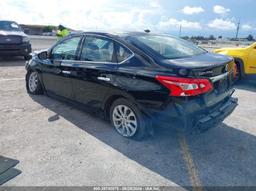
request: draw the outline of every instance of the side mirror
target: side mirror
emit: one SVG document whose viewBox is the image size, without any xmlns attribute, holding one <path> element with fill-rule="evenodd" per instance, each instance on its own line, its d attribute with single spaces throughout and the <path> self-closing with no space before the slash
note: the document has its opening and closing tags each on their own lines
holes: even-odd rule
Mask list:
<svg viewBox="0 0 256 191">
<path fill-rule="evenodd" d="M 44 60 L 48 58 L 48 52 L 46 51 L 44 51 L 38 54 L 38 58 L 41 60 Z"/>
</svg>

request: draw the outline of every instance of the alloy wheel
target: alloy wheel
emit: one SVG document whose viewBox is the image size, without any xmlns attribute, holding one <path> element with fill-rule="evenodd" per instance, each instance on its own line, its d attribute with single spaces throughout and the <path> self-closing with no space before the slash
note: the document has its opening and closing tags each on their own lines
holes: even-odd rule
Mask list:
<svg viewBox="0 0 256 191">
<path fill-rule="evenodd" d="M 126 137 L 130 137 L 134 136 L 137 131 L 138 127 L 138 124 L 136 116 L 132 109 L 125 105 L 117 105 L 113 110 L 112 117 L 113 123 L 116 129 L 122 136 Z"/>
<path fill-rule="evenodd" d="M 38 86 L 38 76 L 36 72 L 32 72 L 29 76 L 29 84 L 28 82 L 30 92 L 35 92 Z"/>
</svg>

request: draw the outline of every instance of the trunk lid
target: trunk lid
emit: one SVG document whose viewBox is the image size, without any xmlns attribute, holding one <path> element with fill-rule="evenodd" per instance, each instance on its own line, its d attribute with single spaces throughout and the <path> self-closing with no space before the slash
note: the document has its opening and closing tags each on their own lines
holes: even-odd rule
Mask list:
<svg viewBox="0 0 256 191">
<path fill-rule="evenodd" d="M 185 68 L 190 70 L 193 71 L 195 76 L 212 77 L 222 74 L 224 72 L 226 72 L 222 70 L 226 67 L 226 65 L 232 62 L 233 58 L 226 56 L 218 54 L 208 53 L 204 53 L 206 54 L 196 55 L 191 57 L 176 59 L 165 60 L 162 62 L 165 66 L 170 67 L 181 68 Z"/>
</svg>

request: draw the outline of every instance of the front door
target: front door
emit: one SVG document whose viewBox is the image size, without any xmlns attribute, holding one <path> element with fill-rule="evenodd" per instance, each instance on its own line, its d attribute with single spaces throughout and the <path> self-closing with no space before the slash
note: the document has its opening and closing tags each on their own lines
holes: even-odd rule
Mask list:
<svg viewBox="0 0 256 191">
<path fill-rule="evenodd" d="M 50 55 L 50 59 L 44 64 L 42 64 L 43 78 L 45 88 L 48 93 L 50 93 L 70 99 L 73 99 L 73 95 L 71 79 L 70 77 L 71 71 L 71 67 L 65 66 L 65 62 L 75 62 L 77 59 L 78 48 L 82 38 L 81 36 L 75 36 L 62 41 L 55 46 L 51 51 Z"/>
</svg>

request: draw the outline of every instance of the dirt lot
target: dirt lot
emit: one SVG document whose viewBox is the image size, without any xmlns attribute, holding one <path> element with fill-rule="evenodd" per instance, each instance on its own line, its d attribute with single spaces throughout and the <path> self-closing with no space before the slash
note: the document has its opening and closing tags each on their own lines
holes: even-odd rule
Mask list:
<svg viewBox="0 0 256 191">
<path fill-rule="evenodd" d="M 233 114 L 225 120 L 223 124 L 203 134 L 185 137 L 165 128 L 157 129 L 155 137 L 138 142 L 120 137 L 107 122 L 97 117 L 45 96 L 30 96 L 26 93 L 24 79 L 25 72 L 24 61 L 18 58 L 14 58 L 6 60 L 0 60 L 0 155 L 20 160 L 18 167 L 23 173 L 7 183 L 6 186 L 59 186 L 63 185 L 74 186 L 113 186 L 117 185 L 128 186 L 148 185 L 161 186 L 175 185 L 181 187 L 194 185 L 213 186 L 256 186 L 256 119 L 256 80 L 252 79 L 241 82 L 237 85 L 235 96 L 239 98 L 239 105 Z M 34 47 L 45 48 L 50 42 L 46 43 L 35 41 Z"/>
</svg>

